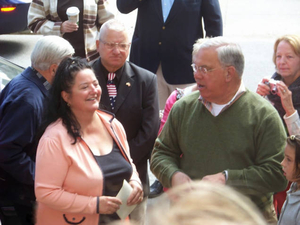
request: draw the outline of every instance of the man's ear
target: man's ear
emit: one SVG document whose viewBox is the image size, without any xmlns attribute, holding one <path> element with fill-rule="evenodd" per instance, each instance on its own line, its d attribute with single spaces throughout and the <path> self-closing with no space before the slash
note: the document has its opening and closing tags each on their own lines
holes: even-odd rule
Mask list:
<svg viewBox="0 0 300 225">
<path fill-rule="evenodd" d="M 96 40 L 96 44 L 97 50 L 99 47 L 100 41 L 98 40 Z"/>
<path fill-rule="evenodd" d="M 227 75 L 226 73 L 226 78 L 225 78 L 227 82 L 229 82 L 236 76 L 237 76 L 235 68 L 232 66 L 228 66 L 226 67 Z"/>
<path fill-rule="evenodd" d="M 58 65 L 56 64 L 51 64 L 49 68 L 50 72 L 52 76 L 56 76 L 55 75 Z"/>
</svg>

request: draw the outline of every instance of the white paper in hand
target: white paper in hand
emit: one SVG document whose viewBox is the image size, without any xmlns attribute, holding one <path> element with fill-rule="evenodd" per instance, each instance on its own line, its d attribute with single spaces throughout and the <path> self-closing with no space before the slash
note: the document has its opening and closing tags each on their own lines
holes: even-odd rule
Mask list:
<svg viewBox="0 0 300 225">
<path fill-rule="evenodd" d="M 136 206 L 137 205 L 127 206 L 127 200 L 131 193 L 133 189 L 132 188 L 128 182 L 127 182 L 124 178 L 122 187 L 116 197 L 120 199 L 122 202 L 122 204 L 117 212 L 116 212 L 120 219 L 124 219 L 133 211 Z"/>
</svg>

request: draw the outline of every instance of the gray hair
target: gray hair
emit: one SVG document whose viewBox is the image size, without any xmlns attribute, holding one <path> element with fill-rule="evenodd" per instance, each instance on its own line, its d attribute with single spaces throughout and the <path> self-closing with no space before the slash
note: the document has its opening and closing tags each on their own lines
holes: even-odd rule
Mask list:
<svg viewBox="0 0 300 225">
<path fill-rule="evenodd" d="M 193 46 L 193 56 L 194 58 L 199 51 L 200 50 L 206 48 L 215 48 L 217 52 L 219 61 L 222 66 L 231 66 L 235 67 L 236 70 L 239 77 L 242 77 L 245 62 L 244 61 L 244 56 L 240 47 L 237 43 L 230 42 L 225 39 L 226 38 L 220 37 L 213 37 L 215 38 L 198 39 L 194 45 Z"/>
<path fill-rule="evenodd" d="M 74 53 L 74 49 L 70 43 L 66 40 L 60 37 L 51 35 L 49 36 L 45 36 L 40 39 L 36 44 L 31 54 L 31 63 L 34 68 L 44 71 L 48 69 L 53 64 L 59 64 L 65 57 L 72 56 Z"/>
<path fill-rule="evenodd" d="M 117 19 L 111 19 L 107 21 L 101 26 L 99 33 L 99 39 L 103 38 L 104 35 L 107 30 L 111 30 L 118 31 L 118 32 L 125 31 L 127 34 L 127 29 L 124 23 L 121 21 Z"/>
</svg>

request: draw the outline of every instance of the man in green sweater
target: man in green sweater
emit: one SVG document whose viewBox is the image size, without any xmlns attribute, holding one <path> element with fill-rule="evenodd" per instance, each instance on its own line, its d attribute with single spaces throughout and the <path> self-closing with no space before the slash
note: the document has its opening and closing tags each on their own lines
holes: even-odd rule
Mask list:
<svg viewBox="0 0 300 225">
<path fill-rule="evenodd" d="M 199 90 L 177 101 L 172 108 L 167 121 L 161 133 L 157 139 L 152 153 L 151 164 L 151 170 L 165 187 L 172 187 L 198 179 L 230 185 L 250 198 L 258 207 L 270 223 L 277 221 L 272 201 L 272 193 L 281 191 L 285 189 L 287 182 L 283 174 L 280 163 L 283 159 L 283 150 L 285 146 L 286 134 L 281 120 L 277 112 L 271 104 L 260 96 L 246 89 L 242 81 L 242 76 L 244 68 L 244 56 L 238 44 L 228 42 L 222 37 L 208 39 L 200 39 L 194 44 L 193 55 L 193 64 L 194 76 Z"/>
</svg>

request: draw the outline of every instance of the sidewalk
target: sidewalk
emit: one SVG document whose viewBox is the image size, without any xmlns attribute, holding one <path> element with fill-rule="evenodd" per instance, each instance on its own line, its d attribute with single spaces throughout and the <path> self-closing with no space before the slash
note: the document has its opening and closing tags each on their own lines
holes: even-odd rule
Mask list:
<svg viewBox="0 0 300 225">
<path fill-rule="evenodd" d="M 258 38 L 276 38 L 279 36 L 286 34 L 300 34 L 300 28 L 299 24 L 300 16 L 300 0 L 219 0 L 221 7 L 224 25 L 224 36 L 229 37 Z"/>
</svg>

